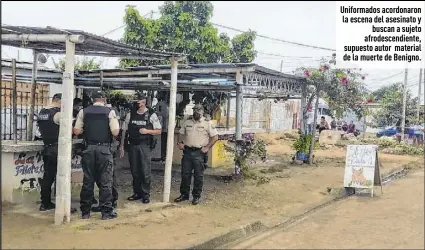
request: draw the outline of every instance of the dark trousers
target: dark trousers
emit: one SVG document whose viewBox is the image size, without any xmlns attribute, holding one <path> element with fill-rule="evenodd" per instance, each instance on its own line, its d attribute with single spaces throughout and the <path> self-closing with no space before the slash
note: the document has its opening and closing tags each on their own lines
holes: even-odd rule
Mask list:
<svg viewBox="0 0 425 250">
<path fill-rule="evenodd" d="M 114 152 L 113 155 L 113 176 L 112 191 L 112 195 L 113 199 L 112 201 L 113 203 L 117 201 L 118 199 L 118 183 L 116 177 L 116 152 Z M 94 196 L 93 199 L 92 204 L 97 204 L 98 202 Z M 100 184 L 98 183 L 95 184 L 99 187 L 100 187 Z"/>
<path fill-rule="evenodd" d="M 163 132 L 161 135 L 161 160 L 165 162 L 166 156 L 167 141 L 168 133 L 167 132 Z"/>
<path fill-rule="evenodd" d="M 44 169 L 43 178 L 41 185 L 41 203 L 45 205 L 47 205 L 51 203 L 51 197 L 52 185 L 54 182 L 56 177 L 57 171 L 58 144 L 53 144 L 55 145 L 46 146 L 44 147 L 43 154 Z"/>
<path fill-rule="evenodd" d="M 88 145 L 86 150 L 83 151 L 82 162 L 82 168 L 84 173 L 83 184 L 80 195 L 80 208 L 83 214 L 90 212 L 94 196 L 94 183 L 97 183 L 99 190 L 99 204 L 102 214 L 110 213 L 112 210 L 112 202 L 113 164 L 113 158 L 111 153 L 110 146 L 102 145 Z"/>
<path fill-rule="evenodd" d="M 130 144 L 128 153 L 131 172 L 133 177 L 133 193 L 140 195 L 145 198 L 149 198 L 150 194 L 151 180 L 151 167 L 152 149 L 145 143 L 143 143 L 138 145 Z"/>
<path fill-rule="evenodd" d="M 183 152 L 181 176 L 181 182 L 180 191 L 181 195 L 189 195 L 192 175 L 192 170 L 194 174 L 194 186 L 192 192 L 193 197 L 200 197 L 202 192 L 203 186 L 203 176 L 205 168 L 206 160 L 207 155 L 201 152 L 201 149 L 185 148 Z"/>
</svg>

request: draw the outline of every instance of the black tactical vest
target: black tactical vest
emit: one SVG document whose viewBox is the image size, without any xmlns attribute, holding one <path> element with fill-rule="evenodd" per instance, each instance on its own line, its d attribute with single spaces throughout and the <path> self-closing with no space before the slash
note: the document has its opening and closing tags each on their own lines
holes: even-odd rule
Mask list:
<svg viewBox="0 0 425 250">
<path fill-rule="evenodd" d="M 102 106 L 93 106 L 93 105 L 84 109 L 83 113 L 84 119 L 83 117 L 84 129 L 84 138 L 87 144 L 106 143 L 111 143 L 112 139 L 112 135 L 110 131 L 109 120 L 109 114 L 111 110 L 110 108 Z"/>
<path fill-rule="evenodd" d="M 60 108 L 56 108 L 44 109 L 44 108 L 40 111 L 37 122 L 42 138 L 44 144 L 46 145 L 59 142 L 58 141 L 59 133 L 59 125 L 57 125 L 54 121 L 54 117 L 56 113 L 60 112 Z"/>
<path fill-rule="evenodd" d="M 149 109 L 143 114 L 138 114 L 137 111 L 132 111 L 130 114 L 130 119 L 128 127 L 129 138 L 129 142 L 132 144 L 137 145 L 143 143 L 145 143 L 150 144 L 152 139 L 152 135 L 146 134 L 140 134 L 139 130 L 142 128 L 151 129 L 149 130 L 153 129 L 153 125 L 150 121 L 150 118 L 153 111 Z"/>
</svg>

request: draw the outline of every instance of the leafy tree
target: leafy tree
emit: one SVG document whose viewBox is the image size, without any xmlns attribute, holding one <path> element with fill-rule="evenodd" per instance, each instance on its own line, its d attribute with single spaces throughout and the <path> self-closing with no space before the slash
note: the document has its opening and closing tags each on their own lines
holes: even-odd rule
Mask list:
<svg viewBox="0 0 425 250">
<path fill-rule="evenodd" d="M 256 56 L 256 52 L 254 49 L 254 42 L 256 37 L 256 33 L 251 31 L 238 35 L 231 39 L 225 34 L 219 34 L 217 29 L 213 26 L 210 20 L 213 14 L 213 4 L 209 1 L 166 1 L 160 8 L 161 17 L 156 20 L 143 18 L 134 6 L 128 5 L 125 11 L 124 21 L 126 25 L 125 33 L 122 42 L 133 45 L 138 47 L 171 51 L 188 54 L 187 63 L 203 63 L 236 62 L 246 63 L 254 60 Z M 163 64 L 168 62 L 161 61 L 133 60 L 124 59 L 120 61 L 120 67 L 127 67 L 143 65 Z"/>
<path fill-rule="evenodd" d="M 313 99 L 316 98 L 313 126 L 315 128 L 316 126 L 318 106 L 318 101 L 320 97 L 324 97 L 324 99 L 328 100 L 329 106 L 340 113 L 347 110 L 351 110 L 355 112 L 359 118 L 365 115 L 364 104 L 364 87 L 361 81 L 365 77 L 353 69 L 332 69 L 329 64 L 323 63 L 318 69 L 308 68 L 302 68 L 298 70 L 297 74 L 304 74 L 307 78 L 307 83 L 310 85 L 309 90 L 309 97 L 307 103 L 307 107 L 311 105 Z M 315 140 L 311 140 L 309 158 L 310 164 L 312 163 Z M 306 110 L 304 110 L 303 114 L 305 118 Z M 315 134 L 315 129 L 313 131 Z"/>
<path fill-rule="evenodd" d="M 302 74 L 306 76 L 308 84 L 314 87 L 309 87 L 310 90 L 308 94 L 309 96 L 306 107 L 311 106 L 313 100 L 317 95 L 327 101 L 331 110 L 336 111 L 337 117 L 342 117 L 344 111 L 352 110 L 359 118 L 363 117 L 365 112 L 364 105 L 367 91 L 362 81 L 366 77 L 355 69 L 335 69 L 325 63 L 318 69 L 310 68 L 301 68 L 297 70 L 297 74 Z M 304 115 L 306 114 L 306 110 L 304 110 Z"/>
<path fill-rule="evenodd" d="M 76 60 L 75 64 L 74 66 L 75 70 L 87 70 L 100 69 L 100 63 L 96 62 L 97 61 L 93 58 L 91 59 L 85 58 L 82 60 Z M 54 65 L 55 68 L 62 71 L 65 71 L 65 58 L 61 58 L 57 64 L 55 61 L 53 61 Z"/>
<path fill-rule="evenodd" d="M 377 126 L 390 126 L 395 125 L 400 122 L 402 117 L 403 97 L 403 83 L 394 83 L 393 84 L 386 86 L 380 88 L 372 93 L 373 99 L 381 105 L 380 109 L 373 114 L 374 119 Z M 412 98 L 410 91 L 408 89 L 406 97 L 406 123 L 416 121 L 416 114 L 418 98 Z"/>
</svg>

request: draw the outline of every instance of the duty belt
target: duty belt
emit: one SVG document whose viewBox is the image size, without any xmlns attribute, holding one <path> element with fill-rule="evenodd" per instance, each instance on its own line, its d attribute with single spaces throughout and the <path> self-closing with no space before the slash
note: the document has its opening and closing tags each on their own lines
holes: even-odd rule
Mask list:
<svg viewBox="0 0 425 250">
<path fill-rule="evenodd" d="M 184 146 L 184 149 L 191 151 L 201 150 L 203 148 L 199 147 L 194 147 Z"/>
</svg>

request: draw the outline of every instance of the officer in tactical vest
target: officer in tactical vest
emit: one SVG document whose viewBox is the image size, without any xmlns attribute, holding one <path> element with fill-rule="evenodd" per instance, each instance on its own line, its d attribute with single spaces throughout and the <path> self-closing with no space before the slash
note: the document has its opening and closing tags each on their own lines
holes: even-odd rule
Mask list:
<svg viewBox="0 0 425 250">
<path fill-rule="evenodd" d="M 41 204 L 39 210 L 42 211 L 50 210 L 55 208 L 55 204 L 51 202 L 51 191 L 57 172 L 58 143 L 60 118 L 61 98 L 62 94 L 58 93 L 53 96 L 52 100 L 51 105 L 41 110 L 38 117 L 38 121 L 37 121 L 44 145 L 43 156 L 44 168 L 43 179 L 41 185 Z"/>
<path fill-rule="evenodd" d="M 218 132 L 211 122 L 203 117 L 204 113 L 204 109 L 202 105 L 198 104 L 193 107 L 193 118 L 185 121 L 181 127 L 179 134 L 179 140 L 177 144 L 178 148 L 183 151 L 181 177 L 180 196 L 173 201 L 177 202 L 181 202 L 189 199 L 190 186 L 191 182 L 192 170 L 194 173 L 194 186 L 192 192 L 193 199 L 191 204 L 196 205 L 199 203 L 203 187 L 203 174 L 208 162 L 207 154 L 209 150 L 215 143 L 218 139 Z"/>
<path fill-rule="evenodd" d="M 124 157 L 124 141 L 126 137 L 126 131 L 128 131 L 129 145 L 128 153 L 131 171 L 133 178 L 133 195 L 127 199 L 131 201 L 142 199 L 142 202 L 146 204 L 150 202 L 151 172 L 151 165 L 152 151 L 156 144 L 153 135 L 161 135 L 161 125 L 157 115 L 154 111 L 146 106 L 147 97 L 139 93 L 137 100 L 136 107 L 127 115 L 122 127 L 123 131 L 120 148 L 120 157 Z"/>
<path fill-rule="evenodd" d="M 118 185 L 116 177 L 116 159 L 119 141 L 118 142 L 117 137 L 113 136 L 113 137 L 111 145 L 111 151 L 113 158 L 113 179 L 112 192 L 113 200 L 112 205 L 115 210 L 117 208 L 118 194 Z M 97 205 L 98 201 L 94 197 L 92 204 L 91 212 L 100 212 L 100 206 Z M 118 110 L 112 107 L 111 104 L 106 104 L 105 106 L 114 110 L 117 116 L 118 121 L 119 119 L 119 114 Z M 98 206 L 93 206 L 96 205 Z"/>
<path fill-rule="evenodd" d="M 74 133 L 78 135 L 83 133 L 85 142 L 87 146 L 83 152 L 82 161 L 82 167 L 84 174 L 83 184 L 80 195 L 80 207 L 82 214 L 82 219 L 89 219 L 94 195 L 94 183 L 97 183 L 99 190 L 99 204 L 102 215 L 102 220 L 115 219 L 117 215 L 112 206 L 113 198 L 112 194 L 113 176 L 113 157 L 111 151 L 112 136 L 118 136 L 119 132 L 119 124 L 114 110 L 105 107 L 106 97 L 103 91 L 93 93 L 94 104 L 82 110 L 78 113 L 76 123 L 74 129 Z"/>
</svg>

